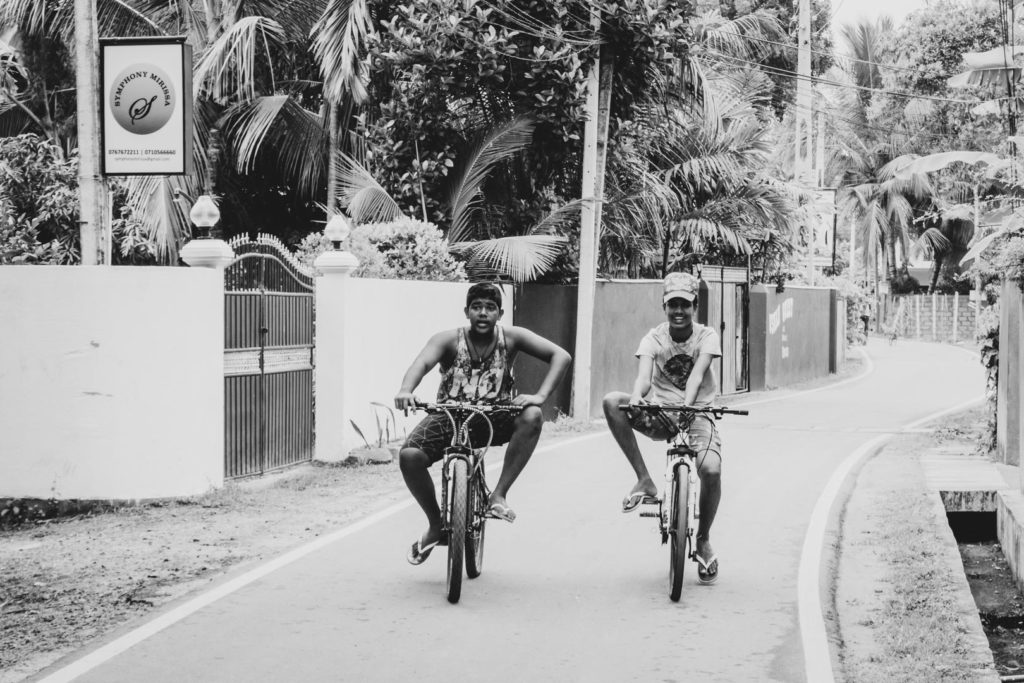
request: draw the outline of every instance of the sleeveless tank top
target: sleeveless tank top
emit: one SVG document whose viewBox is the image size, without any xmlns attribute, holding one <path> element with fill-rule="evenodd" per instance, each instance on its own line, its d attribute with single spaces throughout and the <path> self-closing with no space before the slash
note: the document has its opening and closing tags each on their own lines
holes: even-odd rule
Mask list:
<svg viewBox="0 0 1024 683">
<path fill-rule="evenodd" d="M 458 334 L 456 356 L 451 366 L 441 369 L 442 377 L 437 396 L 437 401 L 463 401 L 493 403 L 507 402 L 512 398 L 513 380 L 504 335 L 501 326 L 496 326 L 497 342 L 492 352 L 485 358 L 474 361 L 470 353 L 465 328 L 458 328 Z"/>
</svg>

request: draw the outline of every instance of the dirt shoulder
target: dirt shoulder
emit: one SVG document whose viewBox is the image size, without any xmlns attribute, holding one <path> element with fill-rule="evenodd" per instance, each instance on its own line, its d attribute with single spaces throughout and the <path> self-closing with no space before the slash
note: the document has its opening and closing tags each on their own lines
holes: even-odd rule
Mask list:
<svg viewBox="0 0 1024 683">
<path fill-rule="evenodd" d="M 841 515 L 834 567 L 831 632 L 836 662 L 836 679 L 842 681 L 999 681 L 954 539 L 939 494 L 926 490 L 919 456 L 939 446 L 974 452 L 980 442 L 984 408 L 978 408 L 944 419 L 941 427 L 930 433 L 897 435 L 859 469 Z"/>
</svg>

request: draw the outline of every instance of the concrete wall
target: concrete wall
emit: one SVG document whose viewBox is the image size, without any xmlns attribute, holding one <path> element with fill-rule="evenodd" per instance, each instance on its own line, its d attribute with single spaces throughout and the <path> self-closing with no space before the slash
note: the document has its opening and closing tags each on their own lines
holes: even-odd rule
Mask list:
<svg viewBox="0 0 1024 683">
<path fill-rule="evenodd" d="M 611 390 L 629 391 L 635 378 L 636 366 L 635 352 L 642 336 L 665 319 L 661 305 L 662 281 L 598 281 L 595 293 L 595 326 L 592 350 L 591 417 L 602 417 L 602 398 Z M 528 285 L 523 288 L 521 299 L 517 303 L 516 317 L 517 323 L 547 337 L 573 354 L 575 349 L 576 287 L 557 285 Z M 566 414 L 571 412 L 572 378 L 567 376 L 544 412 L 549 419 L 560 412 Z M 535 385 L 543 377 L 543 365 L 522 357 L 516 364 L 517 378 L 524 387 Z"/>
<path fill-rule="evenodd" d="M 651 329 L 667 319 L 662 308 L 663 287 L 661 281 L 615 281 L 611 282 L 598 282 L 595 297 L 594 331 L 592 351 L 593 376 L 591 380 L 591 417 L 603 416 L 602 400 L 609 391 L 631 391 L 636 375 L 638 362 L 635 353 L 642 337 Z"/>
<path fill-rule="evenodd" d="M 517 289 L 515 305 L 515 324 L 531 330 L 565 349 L 572 355 L 575 343 L 577 289 L 573 286 L 527 284 Z M 515 359 L 514 368 L 517 384 L 521 391 L 530 393 L 540 385 L 547 370 L 546 364 L 524 354 Z M 571 368 L 544 407 L 545 419 L 554 419 L 560 413 L 569 414 L 571 405 L 572 384 Z"/>
<path fill-rule="evenodd" d="M 782 293 L 777 293 L 775 287 L 751 286 L 750 319 L 750 384 L 753 391 L 776 388 L 828 375 L 835 351 L 831 343 L 833 312 L 832 289 L 787 286 Z"/>
<path fill-rule="evenodd" d="M 1020 287 L 1016 282 L 1004 281 L 1000 298 L 1000 317 L 998 366 L 997 412 L 997 451 L 1003 463 L 1010 464 L 1020 464 L 1022 418 L 1022 401 L 1021 382 L 1024 377 L 1024 366 L 1021 362 L 1021 355 L 1024 351 L 1024 300 Z"/>
<path fill-rule="evenodd" d="M 3 266 L 0 275 L 0 497 L 80 499 L 148 499 L 201 493 L 223 484 L 224 403 L 223 356 L 223 285 L 220 271 L 182 268 Z"/>
<path fill-rule="evenodd" d="M 884 297 L 881 308 L 882 323 L 879 325 L 872 321 L 872 326 L 878 331 L 894 328 L 901 337 L 932 341 L 953 342 L 973 340 L 975 332 L 975 309 L 970 304 L 969 297 L 956 294 L 943 294 L 897 295 Z"/>
<path fill-rule="evenodd" d="M 324 275 L 317 278 L 316 349 L 316 459 L 336 462 L 348 456 L 350 450 L 365 445 L 352 426 L 353 420 L 373 446 L 378 438 L 377 418 L 384 422 L 390 415 L 395 418 L 399 437 L 403 437 L 425 414 L 418 412 L 405 416 L 393 410 L 394 399 L 407 369 L 431 336 L 443 330 L 466 325 L 465 297 L 470 284 L 357 278 Z M 434 400 L 441 375 L 435 368 L 423 379 L 415 393 L 422 400 Z M 514 297 L 512 287 L 505 287 L 502 324 L 513 325 Z M 388 407 L 374 407 L 374 402 Z"/>
</svg>

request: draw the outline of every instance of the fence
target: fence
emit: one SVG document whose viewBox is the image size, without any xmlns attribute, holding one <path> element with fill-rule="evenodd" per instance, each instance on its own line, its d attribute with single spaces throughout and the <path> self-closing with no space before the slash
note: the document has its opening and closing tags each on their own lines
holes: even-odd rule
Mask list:
<svg viewBox="0 0 1024 683">
<path fill-rule="evenodd" d="M 880 300 L 879 323 L 875 331 L 886 332 L 895 331 L 899 337 L 931 341 L 956 342 L 973 340 L 975 334 L 976 308 L 966 295 L 953 294 L 889 295 Z"/>
</svg>

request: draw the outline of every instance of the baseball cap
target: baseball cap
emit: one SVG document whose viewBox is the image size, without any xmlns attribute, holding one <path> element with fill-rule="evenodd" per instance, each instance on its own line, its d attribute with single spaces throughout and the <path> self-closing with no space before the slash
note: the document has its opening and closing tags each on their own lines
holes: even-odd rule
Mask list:
<svg viewBox="0 0 1024 683">
<path fill-rule="evenodd" d="M 691 302 L 695 300 L 697 296 L 699 285 L 699 279 L 692 274 L 675 272 L 667 275 L 664 281 L 664 289 L 663 302 L 667 303 L 670 299 L 679 297 Z"/>
</svg>

